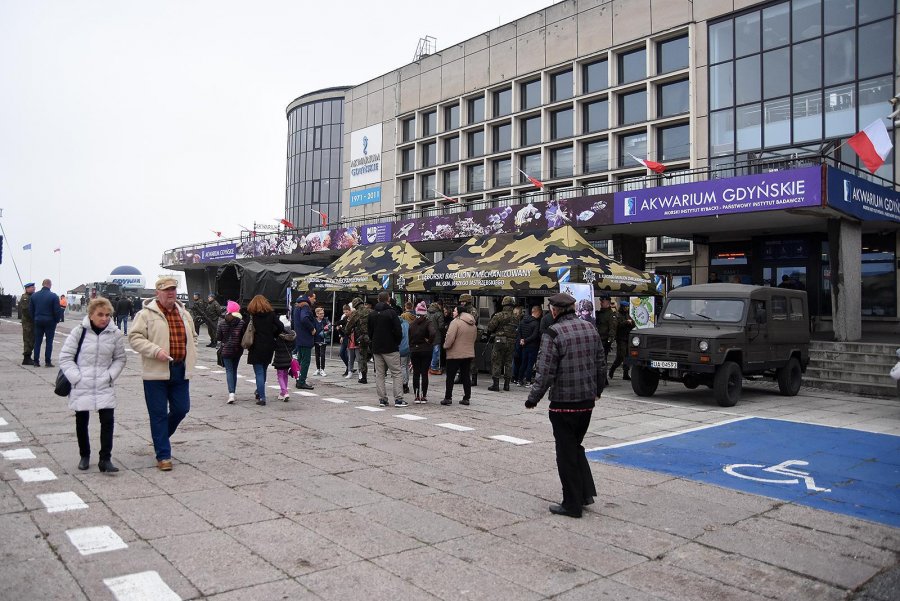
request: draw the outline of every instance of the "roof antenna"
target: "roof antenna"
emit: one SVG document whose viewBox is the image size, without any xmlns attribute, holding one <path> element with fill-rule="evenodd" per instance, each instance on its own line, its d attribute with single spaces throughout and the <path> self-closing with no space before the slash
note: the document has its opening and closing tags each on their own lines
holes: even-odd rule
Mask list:
<svg viewBox="0 0 900 601">
<path fill-rule="evenodd" d="M 425 37 L 419 39 L 414 57 L 413 62 L 417 62 L 421 59 L 435 52 L 436 50 L 436 37 L 426 35 Z"/>
</svg>

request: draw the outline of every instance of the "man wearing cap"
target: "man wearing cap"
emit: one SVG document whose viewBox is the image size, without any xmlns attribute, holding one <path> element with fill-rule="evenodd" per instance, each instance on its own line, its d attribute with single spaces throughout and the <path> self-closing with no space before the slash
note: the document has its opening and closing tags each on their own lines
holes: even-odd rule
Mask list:
<svg viewBox="0 0 900 601">
<path fill-rule="evenodd" d="M 29 303 L 29 309 L 34 325 L 34 340 L 33 363 L 36 367 L 40 366 L 39 357 L 41 350 L 42 343 L 46 338 L 45 357 L 45 367 L 54 367 L 51 361 L 52 350 L 55 333 L 56 325 L 64 319 L 63 310 L 59 302 L 59 297 L 51 291 L 52 283 L 50 279 L 44 279 L 41 290 L 32 294 Z"/>
<path fill-rule="evenodd" d="M 525 407 L 529 409 L 534 408 L 549 389 L 549 416 L 555 440 L 557 466 L 563 493 L 562 503 L 549 507 L 551 513 L 576 518 L 582 517 L 582 506 L 593 503 L 596 490 L 582 442 L 589 426 L 595 401 L 601 394 L 606 382 L 606 359 L 600 337 L 592 324 L 577 318 L 574 307 L 576 299 L 564 292 L 549 297 L 553 322 L 542 339 L 533 382 Z"/>
<path fill-rule="evenodd" d="M 357 347 L 357 353 L 359 374 L 359 378 L 358 382 L 363 384 L 367 383 L 367 366 L 370 356 L 371 342 L 369 330 L 369 316 L 372 310 L 365 304 L 361 298 L 357 297 L 350 302 L 354 310 L 347 322 L 346 331 L 353 334 L 355 343 Z"/>
<path fill-rule="evenodd" d="M 194 322 L 195 332 L 199 337 L 199 333 L 201 324 L 206 323 L 206 302 L 202 300 L 199 292 L 194 292 L 192 295 L 192 300 L 189 306 L 189 310 Z"/>
<path fill-rule="evenodd" d="M 131 346 L 142 358 L 144 394 L 150 420 L 151 433 L 159 469 L 166 472 L 172 469 L 170 438 L 190 409 L 189 380 L 193 374 L 196 357 L 197 335 L 191 315 L 176 297 L 177 280 L 170 277 L 162 277 L 156 281 L 156 299 L 144 301 L 143 309 L 136 316 L 128 337 Z"/>
<path fill-rule="evenodd" d="M 623 370 L 623 380 L 630 380 L 630 374 L 628 365 L 624 363 L 626 358 L 629 336 L 635 325 L 631 317 L 629 311 L 630 304 L 628 299 L 620 300 L 620 305 L 616 333 L 616 357 L 610 368 L 608 376 L 612 380 L 616 368 L 621 365 Z"/>
<path fill-rule="evenodd" d="M 17 305 L 18 315 L 21 321 L 23 336 L 23 360 L 22 365 L 33 365 L 32 355 L 34 347 L 34 322 L 29 309 L 32 295 L 35 291 L 35 286 L 34 282 L 29 282 L 24 285 L 24 292 L 20 298 Z"/>
<path fill-rule="evenodd" d="M 491 391 L 499 391 L 499 378 L 504 377 L 504 391 L 509 391 L 509 383 L 512 376 L 512 363 L 518 325 L 518 320 L 514 312 L 515 298 L 511 296 L 505 296 L 502 300 L 502 310 L 492 317 L 487 328 L 487 333 L 494 336 L 491 359 L 492 379 L 492 386 L 487 389 Z"/>
<path fill-rule="evenodd" d="M 600 297 L 600 310 L 597 317 L 596 328 L 599 334 L 603 344 L 605 354 L 608 356 L 616 336 L 618 321 L 618 316 L 615 309 L 611 305 L 610 295 L 603 293 Z"/>
<path fill-rule="evenodd" d="M 206 322 L 208 334 L 210 338 L 210 342 L 206 347 L 215 347 L 217 344 L 217 327 L 219 318 L 222 312 L 222 307 L 216 300 L 214 295 L 211 291 L 208 295 L 205 310 Z"/>
</svg>

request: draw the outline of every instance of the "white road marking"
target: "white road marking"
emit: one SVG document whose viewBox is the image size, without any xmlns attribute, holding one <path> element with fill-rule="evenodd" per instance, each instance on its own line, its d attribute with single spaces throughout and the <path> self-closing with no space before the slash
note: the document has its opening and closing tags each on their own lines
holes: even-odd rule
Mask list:
<svg viewBox="0 0 900 601">
<path fill-rule="evenodd" d="M 522 445 L 529 444 L 533 441 L 526 440 L 506 435 L 496 435 L 489 438 L 504 442 L 508 442 L 517 445 Z"/>
<path fill-rule="evenodd" d="M 386 410 L 382 407 L 360 406 L 356 408 L 364 411 L 377 412 L 383 411 Z"/>
<path fill-rule="evenodd" d="M 280 390 L 280 387 L 278 386 L 273 385 L 269 385 L 267 388 L 275 390 Z"/>
<path fill-rule="evenodd" d="M 195 365 L 195 369 L 202 370 L 209 370 L 209 368 L 205 366 L 199 365 Z"/>
<path fill-rule="evenodd" d="M 255 379 L 245 379 L 245 381 L 251 383 L 255 384 Z"/>
<path fill-rule="evenodd" d="M 48 513 L 87 509 L 88 505 L 74 492 L 65 492 L 61 493 L 53 493 L 36 495 L 46 508 Z"/>
<path fill-rule="evenodd" d="M 295 394 L 306 397 L 315 397 L 319 396 L 318 394 L 306 391 L 295 391 L 294 394 Z"/>
<path fill-rule="evenodd" d="M 117 601 L 181 601 L 180 597 L 166 585 L 157 572 L 153 571 L 142 572 L 103 580 L 104 584 L 110 589 Z"/>
<path fill-rule="evenodd" d="M 331 403 L 340 404 L 348 403 L 348 401 L 338 398 L 331 397 L 323 398 L 323 400 L 324 400 Z"/>
<path fill-rule="evenodd" d="M 437 426 L 453 430 L 462 432 L 467 431 L 473 431 L 474 428 L 464 426 L 451 423 L 438 423 Z"/>
<path fill-rule="evenodd" d="M 34 468 L 22 470 L 16 470 L 17 475 L 25 482 L 31 482 L 48 481 L 57 479 L 56 475 L 49 469 L 45 467 L 38 468 Z"/>
<path fill-rule="evenodd" d="M 4 418 L 0 417 L 0 426 L 7 426 L 8 424 L 8 423 Z"/>
<path fill-rule="evenodd" d="M 0 452 L 6 460 L 16 460 L 35 459 L 36 457 L 30 449 L 26 448 L 23 448 Z"/>
<path fill-rule="evenodd" d="M 20 442 L 20 438 L 18 437 L 17 433 L 13 432 L 0 432 L 0 443 L 5 444 L 11 443 Z"/>
<path fill-rule="evenodd" d="M 426 417 L 410 414 L 402 414 L 395 416 L 398 418 L 413 421 L 424 420 L 428 419 Z"/>
<path fill-rule="evenodd" d="M 722 425 L 742 421 L 753 417 L 740 417 L 719 422 L 686 429 L 645 438 L 633 441 L 625 442 L 607 446 L 599 447 L 592 449 L 587 449 L 586 452 L 603 450 L 623 447 L 680 435 L 691 432 L 698 431 Z"/>
<path fill-rule="evenodd" d="M 125 549 L 129 546 L 108 526 L 101 526 L 99 527 L 91 527 L 69 530 L 65 531 L 68 537 L 81 555 L 89 555 L 123 549 Z"/>
<path fill-rule="evenodd" d="M 222 370 L 214 370 L 210 372 L 213 374 L 221 374 L 226 373 Z"/>
</svg>

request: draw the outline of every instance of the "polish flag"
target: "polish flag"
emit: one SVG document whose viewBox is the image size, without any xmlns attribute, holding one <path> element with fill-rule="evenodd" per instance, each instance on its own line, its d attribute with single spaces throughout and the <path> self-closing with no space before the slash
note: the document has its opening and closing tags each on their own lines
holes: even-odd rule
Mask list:
<svg viewBox="0 0 900 601">
<path fill-rule="evenodd" d="M 878 119 L 850 138 L 847 143 L 859 156 L 870 172 L 875 173 L 885 162 L 893 147 L 886 127 L 882 119 Z"/>
<path fill-rule="evenodd" d="M 287 228 L 292 229 L 296 226 L 290 221 L 282 218 L 278 220 L 280 224 L 284 225 Z"/>
<path fill-rule="evenodd" d="M 534 186 L 540 189 L 543 189 L 544 185 L 541 181 L 529 175 L 522 170 L 518 169 L 522 175 L 526 177 Z"/>
<path fill-rule="evenodd" d="M 240 224 L 237 225 L 240 227 L 244 230 L 250 233 L 251 237 L 251 238 L 255 238 L 257 232 L 247 227 Z"/>
<path fill-rule="evenodd" d="M 661 174 L 665 171 L 666 167 L 663 164 L 646 159 L 642 159 L 629 154 L 632 158 L 644 166 L 648 169 L 656 173 Z"/>
<path fill-rule="evenodd" d="M 52 252 L 57 253 L 61 252 L 61 247 L 58 247 Z"/>
<path fill-rule="evenodd" d="M 209 230 L 213 233 L 218 237 L 220 237 L 222 236 L 222 232 L 221 231 L 211 230 Z"/>
<path fill-rule="evenodd" d="M 321 224 L 322 226 L 326 226 L 328 222 L 328 217 L 327 213 L 326 213 L 310 208 L 310 211 L 319 215 L 321 220 Z"/>
<path fill-rule="evenodd" d="M 452 198 L 446 195 L 435 189 L 433 191 L 442 198 L 448 202 L 454 203 L 458 202 L 458 199 L 454 198 Z"/>
</svg>

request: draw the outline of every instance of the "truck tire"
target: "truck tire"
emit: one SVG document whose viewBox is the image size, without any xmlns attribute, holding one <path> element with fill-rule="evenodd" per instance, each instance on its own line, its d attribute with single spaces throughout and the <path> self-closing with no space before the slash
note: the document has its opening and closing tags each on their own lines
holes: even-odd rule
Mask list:
<svg viewBox="0 0 900 601">
<path fill-rule="evenodd" d="M 736 405 L 740 398 L 742 390 L 742 381 L 743 377 L 741 369 L 739 365 L 732 361 L 725 361 L 715 373 L 714 382 L 714 396 L 719 406 L 726 407 L 731 407 Z"/>
<path fill-rule="evenodd" d="M 642 397 L 649 397 L 653 395 L 657 389 L 659 381 L 659 374 L 645 367 L 634 365 L 631 371 L 631 385 L 635 394 Z"/>
<path fill-rule="evenodd" d="M 785 396 L 794 396 L 798 394 L 802 383 L 802 373 L 799 361 L 795 357 L 791 357 L 785 366 L 776 370 L 776 375 L 780 393 Z"/>
</svg>

